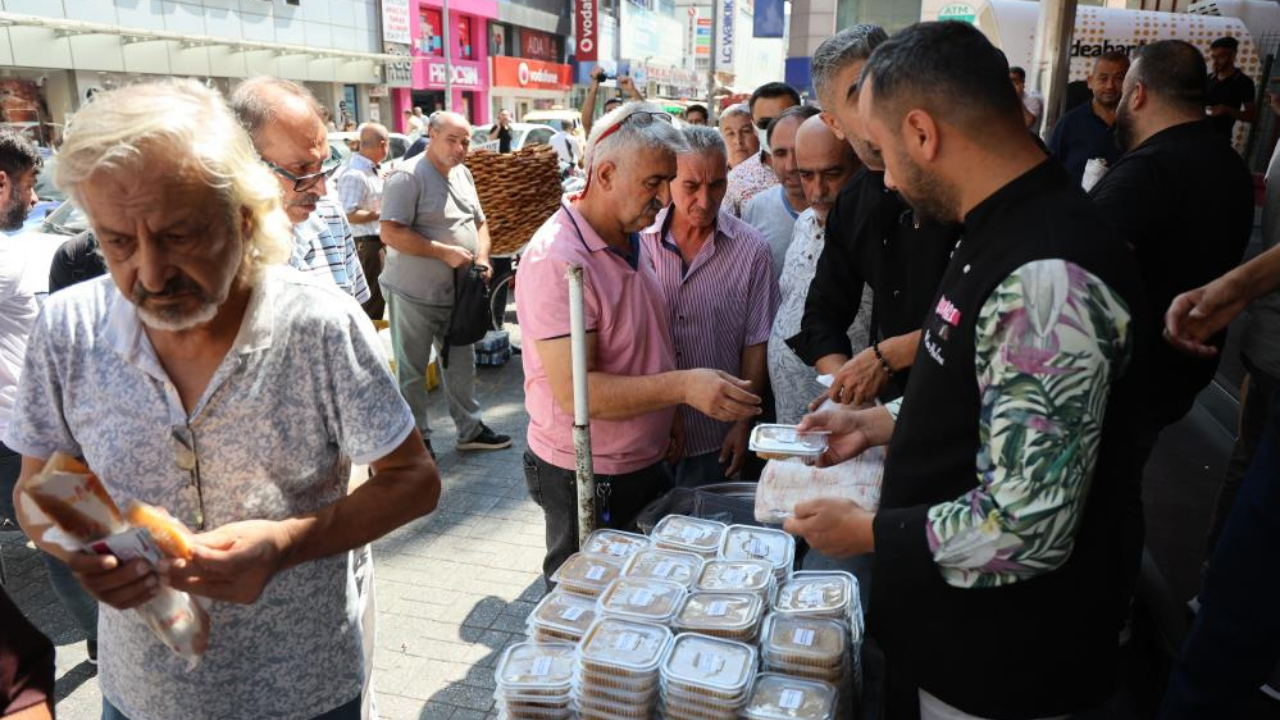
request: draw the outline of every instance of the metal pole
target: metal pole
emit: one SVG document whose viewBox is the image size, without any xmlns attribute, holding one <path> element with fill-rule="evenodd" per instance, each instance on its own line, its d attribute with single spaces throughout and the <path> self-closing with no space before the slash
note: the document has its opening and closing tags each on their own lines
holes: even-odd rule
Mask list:
<svg viewBox="0 0 1280 720">
<path fill-rule="evenodd" d="M 712 29 L 711 52 L 708 75 L 708 96 L 707 100 L 710 111 L 713 113 L 713 117 L 718 119 L 719 114 L 714 95 L 716 84 L 716 72 L 718 59 L 719 27 L 719 0 L 711 0 Z"/>
<path fill-rule="evenodd" d="M 452 83 L 452 68 L 451 55 L 452 51 L 451 38 L 451 19 L 449 13 L 449 0 L 442 0 L 443 25 L 442 32 L 442 40 L 444 47 L 445 83 L 445 98 L 444 109 L 451 112 L 453 108 Z"/>
<path fill-rule="evenodd" d="M 1069 70 L 1069 54 L 1074 28 L 1077 0 L 1041 0 L 1039 7 L 1031 83 L 1031 87 L 1041 93 L 1044 99 L 1044 115 L 1041 135 L 1048 135 L 1062 112 Z"/>
<path fill-rule="evenodd" d="M 578 535 L 580 545 L 595 528 L 595 488 L 589 418 L 588 378 L 583 291 L 583 271 L 581 265 L 571 265 L 568 269 L 571 341 L 571 362 L 574 393 L 574 424 L 573 435 L 577 473 Z"/>
</svg>

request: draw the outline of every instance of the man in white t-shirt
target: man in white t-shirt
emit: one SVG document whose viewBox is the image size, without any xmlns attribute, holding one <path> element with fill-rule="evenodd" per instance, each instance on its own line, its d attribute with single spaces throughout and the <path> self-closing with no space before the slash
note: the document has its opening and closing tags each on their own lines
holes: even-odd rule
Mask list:
<svg viewBox="0 0 1280 720">
<path fill-rule="evenodd" d="M 562 121 L 561 130 L 552 137 L 549 143 L 556 151 L 563 162 L 575 167 L 579 165 L 582 154 L 576 138 L 572 133 L 572 121 Z"/>
</svg>

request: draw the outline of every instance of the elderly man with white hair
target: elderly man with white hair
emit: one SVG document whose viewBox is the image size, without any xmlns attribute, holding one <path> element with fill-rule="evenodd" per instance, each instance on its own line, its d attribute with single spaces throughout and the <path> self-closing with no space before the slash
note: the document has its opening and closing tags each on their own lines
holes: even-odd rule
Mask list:
<svg viewBox="0 0 1280 720">
<path fill-rule="evenodd" d="M 397 379 L 433 457 L 425 377 L 433 345 L 444 352 L 443 386 L 456 431 L 458 450 L 496 450 L 510 447 L 512 438 L 494 432 L 483 423 L 475 393 L 475 361 L 473 345 L 445 348 L 444 341 L 451 326 L 456 286 L 474 266 L 489 277 L 490 234 L 470 170 L 463 164 L 470 145 L 471 127 L 462 115 L 442 110 L 431 115 L 428 124 L 429 142 L 424 152 L 390 175 L 384 184 L 380 230 L 388 251 L 380 281 L 388 307 Z"/>
<path fill-rule="evenodd" d="M 208 598 L 213 635 L 201 663 L 192 670 L 129 611 L 153 598 L 162 581 L 147 562 L 43 548 L 65 558 L 86 589 L 99 600 L 103 718 L 276 718 L 342 720 L 360 718 L 363 649 L 350 551 L 434 509 L 440 479 L 381 355 L 372 327 L 355 301 L 332 285 L 282 265 L 290 254 L 289 224 L 276 182 L 217 93 L 191 81 L 139 85 L 100 94 L 78 114 L 59 155 L 56 180 L 84 210 L 101 245 L 109 275 L 51 295 L 30 337 L 18 398 L 4 443 L 21 453 L 23 481 L 33 477 L 55 451 L 83 457 L 115 499 L 135 498 L 167 509 L 196 532 L 193 559 L 160 562 L 163 583 Z M 372 478 L 348 494 L 351 463 L 370 463 Z"/>
<path fill-rule="evenodd" d="M 672 203 L 642 235 L 645 249 L 653 261 L 666 304 L 678 369 L 712 368 L 748 381 L 752 392 L 762 396 L 768 380 L 766 346 L 779 298 L 769 244 L 755 228 L 722 209 L 728 176 L 725 142 L 714 129 L 688 125 L 682 133 L 690 149 L 678 156 L 676 177 L 670 188 Z M 684 458 L 677 463 L 675 481 L 680 487 L 694 487 L 723 481 L 739 473 L 747 455 L 751 418 L 725 423 L 687 406 L 678 410 L 686 433 Z"/>
<path fill-rule="evenodd" d="M 601 527 L 627 528 L 641 509 L 671 486 L 667 461 L 680 456 L 683 433 L 676 422 L 676 407 L 684 403 L 719 421 L 734 422 L 758 415 L 760 399 L 749 391 L 750 384 L 718 369 L 678 370 L 665 301 L 654 266 L 653 252 L 641 242 L 638 232 L 651 225 L 671 199 L 671 184 L 677 175 L 677 155 L 688 150 L 686 139 L 671 125 L 671 117 L 654 103 L 632 102 L 602 117 L 593 128 L 586 153 L 587 185 L 580 195 L 566 198 L 534 236 L 523 254 L 516 297 L 525 342 L 523 358 L 529 427 L 524 467 L 530 495 L 544 510 L 547 550 L 543 566 L 547 579 L 578 546 L 568 285 L 565 272 L 571 264 L 583 267 L 593 462 L 597 486 L 596 518 Z"/>
</svg>

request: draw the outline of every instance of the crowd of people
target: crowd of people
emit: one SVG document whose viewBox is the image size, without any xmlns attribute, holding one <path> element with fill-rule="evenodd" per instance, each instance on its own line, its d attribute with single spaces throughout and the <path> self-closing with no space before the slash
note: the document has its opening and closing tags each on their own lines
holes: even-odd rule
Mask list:
<svg viewBox="0 0 1280 720">
<path fill-rule="evenodd" d="M 1040 142 L 1044 104 L 987 38 L 967 23 L 919 23 L 896 34 L 859 24 L 826 39 L 811 57 L 816 104 L 785 83 L 769 82 L 715 117 L 699 104 L 677 119 L 623 78 L 595 117 L 603 75 L 594 75 L 582 116 L 586 146 L 567 138 L 556 149 L 587 176 L 522 250 L 515 299 L 521 329 L 528 446 L 521 461 L 530 496 L 546 517 L 545 581 L 578 547 L 568 267 L 582 267 L 597 524 L 622 529 L 668 490 L 757 477 L 747 437 L 765 419 L 832 434 L 820 466 L 849 462 L 872 446 L 888 446 L 879 509 L 830 498 L 801 504 L 783 526 L 833 562 L 848 561 L 870 592 L 868 635 L 884 653 L 887 718 L 1062 718 L 1103 708 L 1116 689 L 1120 645 L 1144 547 L 1142 473 L 1163 430 L 1186 415 L 1214 374 L 1230 320 L 1256 299 L 1244 352 L 1252 383 L 1208 546 L 1209 561 L 1193 630 L 1174 667 L 1161 718 L 1232 718 L 1280 658 L 1280 578 L 1264 569 L 1280 542 L 1277 309 L 1279 189 L 1268 187 L 1262 228 L 1268 252 L 1240 266 L 1253 226 L 1253 180 L 1229 141 L 1235 123 L 1257 117 L 1229 41 L 1214 42 L 1212 73 L 1195 47 L 1173 39 L 1095 58 L 1087 84 L 1093 97 L 1065 114 Z M 407 112 L 420 151 L 387 173 L 388 129 L 361 125 L 356 153 L 343 165 L 330 154 L 322 108 L 299 84 L 255 77 L 227 97 L 193 82 L 149 83 L 99 94 L 77 114 L 58 156 L 55 179 L 85 213 L 92 229 L 63 244 L 9 236 L 0 246 L 0 515 L 32 526 L 21 492 L 56 451 L 84 459 L 114 496 L 158 504 L 195 531 L 194 557 L 151 564 L 73 551 L 37 537 L 59 597 L 83 627 L 100 668 L 104 718 L 359 718 L 370 694 L 364 618 L 371 541 L 434 510 L 441 488 L 428 414 L 426 368 L 437 358 L 459 451 L 505 450 L 513 441 L 483 423 L 472 345 L 450 343 L 463 286 L 491 278 L 489 226 L 466 161 L 473 129 L 461 114 Z M 0 715 L 51 716 L 52 649 L 0 591 Z M 130 614 L 165 586 L 206 598 L 217 636 L 193 670 Z M 40 155 L 16 134 L 0 134 L 0 222 L 15 231 L 32 205 Z M 504 153 L 512 144 L 509 113 L 488 132 Z M 383 355 L 373 320 L 388 323 L 395 370 Z M 369 465 L 368 477 L 349 488 L 352 464 Z"/>
</svg>

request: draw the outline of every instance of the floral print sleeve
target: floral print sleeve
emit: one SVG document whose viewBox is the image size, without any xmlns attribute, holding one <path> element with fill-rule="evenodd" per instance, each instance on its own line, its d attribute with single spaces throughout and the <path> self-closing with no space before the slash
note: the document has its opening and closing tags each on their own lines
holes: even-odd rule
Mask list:
<svg viewBox="0 0 1280 720">
<path fill-rule="evenodd" d="M 978 487 L 964 496 L 929 508 L 926 530 L 932 555 L 945 580 L 954 587 L 992 587 L 1021 581 L 1058 568 L 1069 558 L 1096 462 L 1109 389 L 1132 351 L 1131 315 L 1124 301 L 1094 275 L 1063 260 L 1042 260 L 1021 267 L 1002 282 L 982 306 L 975 330 L 976 368 L 981 397 L 980 448 L 976 462 Z"/>
</svg>

